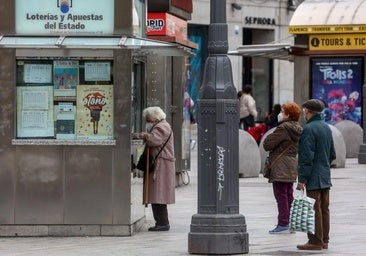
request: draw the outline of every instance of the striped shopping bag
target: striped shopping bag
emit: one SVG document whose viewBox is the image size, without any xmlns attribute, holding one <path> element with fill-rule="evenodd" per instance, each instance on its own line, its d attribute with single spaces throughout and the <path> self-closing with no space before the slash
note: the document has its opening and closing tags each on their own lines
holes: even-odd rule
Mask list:
<svg viewBox="0 0 366 256">
<path fill-rule="evenodd" d="M 290 211 L 290 230 L 295 231 L 308 232 L 314 235 L 315 221 L 315 214 L 314 209 L 315 199 L 307 197 L 306 189 L 299 192 L 295 197 L 292 203 Z"/>
</svg>

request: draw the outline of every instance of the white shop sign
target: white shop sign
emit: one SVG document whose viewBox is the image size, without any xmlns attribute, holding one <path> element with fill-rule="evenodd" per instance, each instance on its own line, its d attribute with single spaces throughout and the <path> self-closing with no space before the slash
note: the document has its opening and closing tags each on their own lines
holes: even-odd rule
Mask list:
<svg viewBox="0 0 366 256">
<path fill-rule="evenodd" d="M 23 34 L 31 35 L 40 34 L 54 34 L 58 35 L 71 34 L 113 34 L 114 26 L 114 0 L 16 0 L 16 34 Z"/>
</svg>

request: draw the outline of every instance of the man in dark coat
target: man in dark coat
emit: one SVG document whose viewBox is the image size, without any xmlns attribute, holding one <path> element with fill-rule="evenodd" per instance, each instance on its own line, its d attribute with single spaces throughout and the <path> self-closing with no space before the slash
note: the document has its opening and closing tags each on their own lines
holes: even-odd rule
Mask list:
<svg viewBox="0 0 366 256">
<path fill-rule="evenodd" d="M 332 187 L 330 169 L 331 163 L 336 157 L 332 133 L 328 125 L 322 119 L 320 115 L 324 107 L 324 103 L 320 100 L 316 99 L 312 99 L 305 102 L 302 106 L 307 123 L 300 138 L 298 152 L 298 188 L 302 189 L 306 188 L 308 196 L 316 200 L 314 205 L 315 215 L 315 234 L 308 233 L 308 242 L 303 245 L 298 245 L 297 248 L 301 250 L 320 250 L 328 248 L 330 223 L 329 212 L 329 192 L 331 185 Z"/>
</svg>

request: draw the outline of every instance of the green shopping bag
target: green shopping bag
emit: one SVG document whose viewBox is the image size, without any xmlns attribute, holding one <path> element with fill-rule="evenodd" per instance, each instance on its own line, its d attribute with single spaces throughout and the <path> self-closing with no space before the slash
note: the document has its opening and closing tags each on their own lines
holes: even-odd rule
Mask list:
<svg viewBox="0 0 366 256">
<path fill-rule="evenodd" d="M 290 230 L 294 231 L 307 232 L 314 234 L 315 224 L 315 214 L 314 209 L 315 199 L 308 197 L 307 198 L 306 189 L 299 192 L 295 197 L 292 203 L 290 211 Z"/>
</svg>

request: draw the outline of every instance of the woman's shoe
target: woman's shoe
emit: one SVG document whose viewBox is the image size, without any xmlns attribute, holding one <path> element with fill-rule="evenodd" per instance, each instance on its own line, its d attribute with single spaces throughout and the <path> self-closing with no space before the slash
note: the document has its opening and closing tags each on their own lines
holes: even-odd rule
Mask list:
<svg viewBox="0 0 366 256">
<path fill-rule="evenodd" d="M 150 231 L 169 231 L 170 227 L 170 225 L 166 225 L 162 226 L 155 225 L 154 227 L 151 227 L 147 230 Z"/>
<path fill-rule="evenodd" d="M 277 225 L 274 229 L 269 231 L 269 234 L 288 234 L 292 233 L 289 228 L 289 226 L 283 226 Z"/>
</svg>

